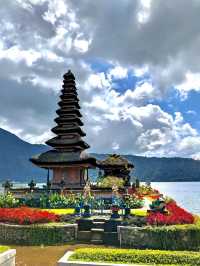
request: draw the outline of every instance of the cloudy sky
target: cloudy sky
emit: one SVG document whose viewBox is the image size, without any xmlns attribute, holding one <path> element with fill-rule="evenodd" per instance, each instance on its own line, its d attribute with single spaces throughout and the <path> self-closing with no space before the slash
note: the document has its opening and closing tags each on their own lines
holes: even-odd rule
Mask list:
<svg viewBox="0 0 200 266">
<path fill-rule="evenodd" d="M 200 89 L 200 28 L 199 24 L 200 0 L 120 0 L 108 0 L 0 0 L 0 127 L 9 130 L 25 140 L 34 143 L 44 143 L 51 135 L 50 129 L 54 126 L 55 111 L 62 83 L 62 76 L 69 68 L 73 71 L 76 77 L 85 125 L 84 129 L 87 133 L 86 141 L 91 145 L 90 152 L 112 152 L 152 156 L 176 156 L 200 158 L 200 121 L 199 117 Z"/>
</svg>

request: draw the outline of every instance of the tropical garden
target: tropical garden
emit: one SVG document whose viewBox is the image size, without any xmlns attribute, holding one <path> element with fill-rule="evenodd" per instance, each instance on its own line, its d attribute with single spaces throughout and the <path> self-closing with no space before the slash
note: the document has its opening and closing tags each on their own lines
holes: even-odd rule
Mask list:
<svg viewBox="0 0 200 266">
<path fill-rule="evenodd" d="M 122 219 L 122 223 L 125 224 L 133 225 L 137 218 L 142 218 L 137 226 L 145 226 L 149 225 L 156 226 L 177 225 L 186 224 L 194 224 L 198 222 L 198 217 L 196 217 L 179 206 L 177 204 L 172 198 L 164 197 L 156 190 L 147 185 L 141 185 L 133 191 L 122 196 L 115 191 L 110 199 L 95 197 L 91 191 L 80 193 L 74 193 L 70 192 L 66 194 L 52 193 L 46 193 L 37 198 L 31 193 L 27 195 L 23 198 L 17 199 L 10 193 L 0 195 L 0 223 L 6 223 L 24 225 L 48 223 L 60 223 L 65 222 L 72 223 L 81 216 L 85 217 L 100 216 L 102 215 L 106 217 L 118 218 Z"/>
<path fill-rule="evenodd" d="M 103 219 L 105 220 L 104 229 L 106 233 L 117 233 L 117 227 L 119 226 L 127 230 L 122 237 L 122 243 L 116 242 L 116 245 L 121 245 L 122 249 L 100 249 L 96 248 L 86 249 L 78 249 L 70 259 L 72 260 L 97 261 L 111 262 L 116 261 L 120 263 L 145 263 L 149 262 L 161 265 L 200 265 L 200 256 L 198 253 L 200 246 L 200 222 L 199 218 L 180 207 L 173 199 L 161 195 L 160 192 L 154 189 L 148 184 L 128 189 L 125 195 L 120 195 L 118 186 L 112 186 L 112 198 L 106 198 L 95 196 L 89 186 L 85 187 L 82 193 L 44 193 L 40 197 L 36 197 L 31 192 L 22 198 L 16 198 L 10 193 L 0 195 L 0 243 L 4 245 L 22 244 L 31 245 L 54 245 L 66 243 L 79 243 L 77 236 L 81 230 L 80 222 L 84 221 L 84 230 L 91 230 L 93 221 Z M 135 228 L 141 228 L 138 244 L 134 237 L 134 242 L 138 245 L 132 244 L 131 239 L 129 242 L 123 241 L 123 237 L 128 239 L 126 233 L 131 237 Z M 89 243 L 87 239 L 81 239 L 81 243 Z M 173 251 L 163 251 L 165 250 L 175 250 Z M 145 242 L 149 243 L 145 246 Z"/>
</svg>

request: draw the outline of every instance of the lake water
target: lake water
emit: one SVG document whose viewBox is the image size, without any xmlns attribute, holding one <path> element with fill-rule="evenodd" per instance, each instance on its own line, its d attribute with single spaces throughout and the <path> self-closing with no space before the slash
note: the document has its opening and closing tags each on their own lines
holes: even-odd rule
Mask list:
<svg viewBox="0 0 200 266">
<path fill-rule="evenodd" d="M 159 190 L 161 193 L 174 199 L 175 199 L 178 204 L 189 211 L 196 214 L 200 214 L 200 182 L 152 182 L 152 187 Z M 14 183 L 15 188 L 16 187 L 24 187 L 28 186 L 26 184 Z M 0 192 L 3 192 L 3 188 L 0 184 Z M 44 184 L 37 184 L 37 186 L 41 186 Z"/>
<path fill-rule="evenodd" d="M 152 182 L 152 187 L 157 189 L 162 193 L 176 200 L 177 203 L 189 211 L 195 214 L 200 214 L 200 182 Z"/>
</svg>

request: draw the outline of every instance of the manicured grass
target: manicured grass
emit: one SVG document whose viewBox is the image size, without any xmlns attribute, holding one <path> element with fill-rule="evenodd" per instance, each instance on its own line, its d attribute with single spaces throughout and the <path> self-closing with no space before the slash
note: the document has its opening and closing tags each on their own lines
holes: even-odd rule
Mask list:
<svg viewBox="0 0 200 266">
<path fill-rule="evenodd" d="M 147 210 L 143 209 L 131 209 L 131 213 L 132 215 L 141 216 L 147 216 Z"/>
<path fill-rule="evenodd" d="M 155 265 L 187 265 L 189 266 L 200 265 L 200 252 L 176 251 L 172 251 L 150 250 L 124 249 L 102 248 L 81 248 L 76 250 L 74 254 L 70 258 L 70 260 L 84 261 L 91 262 L 100 262 L 119 263 L 130 264 L 137 263 Z"/>
<path fill-rule="evenodd" d="M 0 253 L 2 253 L 8 250 L 10 248 L 7 246 L 0 246 Z"/>
<path fill-rule="evenodd" d="M 72 208 L 68 208 L 66 209 L 43 209 L 46 211 L 53 213 L 57 215 L 70 215 L 74 214 L 75 210 Z"/>
<path fill-rule="evenodd" d="M 48 211 L 58 215 L 73 215 L 75 211 L 73 208 L 69 208 L 65 209 L 45 209 L 43 210 Z M 131 209 L 131 213 L 132 215 L 141 216 L 146 216 L 147 214 L 147 210 L 141 209 Z"/>
</svg>

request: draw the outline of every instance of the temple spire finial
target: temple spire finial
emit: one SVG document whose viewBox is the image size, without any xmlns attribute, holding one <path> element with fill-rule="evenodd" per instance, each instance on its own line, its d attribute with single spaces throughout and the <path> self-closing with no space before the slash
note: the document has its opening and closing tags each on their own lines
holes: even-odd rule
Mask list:
<svg viewBox="0 0 200 266">
<path fill-rule="evenodd" d="M 61 92 L 59 106 L 61 107 L 55 112 L 59 115 L 55 120 L 57 126 L 52 129 L 52 132 L 57 135 L 45 143 L 57 150 L 60 150 L 68 152 L 75 152 L 80 153 L 84 150 L 89 148 L 88 144 L 82 140 L 82 137 L 86 136 L 85 132 L 80 128 L 83 124 L 81 120 L 80 106 L 78 102 L 79 102 L 78 95 L 75 82 L 75 78 L 70 69 L 66 74 L 64 74 L 63 88 Z"/>
<path fill-rule="evenodd" d="M 71 79 L 75 80 L 75 77 L 71 70 L 70 69 L 64 74 L 63 78 L 66 79 Z"/>
</svg>

